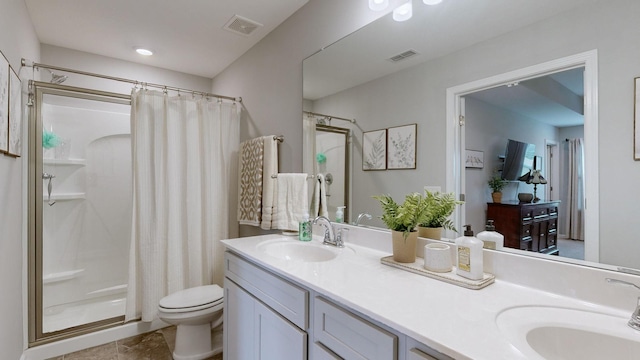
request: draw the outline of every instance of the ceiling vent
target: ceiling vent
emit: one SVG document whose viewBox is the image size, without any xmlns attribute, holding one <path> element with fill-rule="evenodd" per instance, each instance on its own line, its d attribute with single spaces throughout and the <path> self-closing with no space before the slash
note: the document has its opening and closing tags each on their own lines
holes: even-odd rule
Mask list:
<svg viewBox="0 0 640 360">
<path fill-rule="evenodd" d="M 406 51 L 392 57 L 386 60 L 388 60 L 393 62 L 397 62 L 399 61 L 404 60 L 419 53 L 414 50 L 410 50 L 412 49 Z"/>
<path fill-rule="evenodd" d="M 244 36 L 248 36 L 260 27 L 264 26 L 259 23 L 237 15 L 234 15 L 225 25 L 223 28 L 231 32 Z"/>
</svg>

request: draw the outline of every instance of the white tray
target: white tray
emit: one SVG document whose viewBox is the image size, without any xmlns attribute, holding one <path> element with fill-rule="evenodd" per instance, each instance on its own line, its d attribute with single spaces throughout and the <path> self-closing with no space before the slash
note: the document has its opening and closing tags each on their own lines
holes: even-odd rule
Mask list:
<svg viewBox="0 0 640 360">
<path fill-rule="evenodd" d="M 442 281 L 469 289 L 478 290 L 483 288 L 493 283 L 495 279 L 494 274 L 484 273 L 482 280 L 471 280 L 463 277 L 456 274 L 456 267 L 453 267 L 453 270 L 449 272 L 441 273 L 431 271 L 424 269 L 424 259 L 418 257 L 414 263 L 402 263 L 394 261 L 392 256 L 389 256 L 381 258 L 381 263 L 387 265 L 421 275 Z"/>
</svg>

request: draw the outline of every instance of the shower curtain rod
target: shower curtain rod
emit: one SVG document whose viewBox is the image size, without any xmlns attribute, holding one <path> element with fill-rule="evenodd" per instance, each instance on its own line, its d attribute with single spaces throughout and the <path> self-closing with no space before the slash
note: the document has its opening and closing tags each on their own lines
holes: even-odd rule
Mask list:
<svg viewBox="0 0 640 360">
<path fill-rule="evenodd" d="M 110 80 L 128 83 L 145 87 L 152 87 L 166 90 L 189 93 L 203 96 L 236 101 L 242 103 L 242 97 L 232 97 L 187 89 L 164 85 L 145 82 L 124 78 L 116 77 L 94 73 L 71 69 L 55 66 L 32 62 L 22 57 L 21 62 L 21 66 L 26 67 L 40 68 L 65 72 L 94 77 Z"/>
<path fill-rule="evenodd" d="M 356 122 L 356 120 L 354 119 L 350 119 L 338 117 L 330 115 L 323 114 L 312 112 L 307 111 L 303 111 L 303 113 L 308 114 L 313 116 L 326 117 L 333 119 L 341 120 L 350 122 L 355 124 Z"/>
</svg>

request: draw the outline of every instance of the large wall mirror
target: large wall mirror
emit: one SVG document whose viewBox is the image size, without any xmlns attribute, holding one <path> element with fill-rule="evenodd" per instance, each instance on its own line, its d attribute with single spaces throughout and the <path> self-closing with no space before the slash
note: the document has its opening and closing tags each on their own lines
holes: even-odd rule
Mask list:
<svg viewBox="0 0 640 360">
<path fill-rule="evenodd" d="M 633 0 L 528 0 L 516 2 L 509 0 L 445 0 L 437 6 L 426 6 L 415 0 L 413 19 L 397 23 L 388 14 L 304 60 L 303 110 L 357 120 L 340 124 L 351 131 L 350 214 L 369 213 L 375 217 L 365 225 L 385 227 L 378 219 L 381 210 L 372 195 L 387 193 L 399 200 L 408 192 L 421 192 L 426 187 L 465 195 L 466 204 L 455 215 L 456 224 L 471 223 L 476 232 L 482 230 L 491 198 L 487 179 L 504 166 L 505 151 L 510 139 L 535 146 L 536 167 L 548 182 L 534 187 L 541 203 L 558 201 L 557 233 L 561 256 L 541 255 L 546 257 L 611 268 L 640 269 L 640 246 L 634 226 L 640 200 L 640 164 L 633 159 L 633 78 L 640 76 L 639 26 L 634 14 L 640 13 L 640 2 Z M 416 137 L 416 169 L 367 171 L 361 168 L 363 132 L 418 123 Z M 518 193 L 533 193 L 534 185 L 513 179 L 503 191 L 505 201 L 518 203 Z M 481 158 L 482 164 L 463 164 L 467 151 Z M 452 98 L 446 92 L 466 86 L 466 90 Z M 582 193 L 570 195 L 577 184 L 582 184 Z M 523 71 L 541 66 L 548 66 L 536 73 Z M 503 74 L 520 74 L 521 78 L 511 78 Z M 566 62 L 577 57 L 591 60 Z M 474 83 L 485 84 L 472 91 Z M 484 80 L 503 79 L 493 84 Z M 305 163 L 314 160 L 305 155 Z M 561 242 L 572 246 L 562 248 Z"/>
</svg>

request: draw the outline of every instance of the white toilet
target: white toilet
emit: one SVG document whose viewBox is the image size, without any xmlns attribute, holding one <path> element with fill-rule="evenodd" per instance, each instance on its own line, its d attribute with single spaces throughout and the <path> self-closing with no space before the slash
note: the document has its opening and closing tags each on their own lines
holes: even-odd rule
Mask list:
<svg viewBox="0 0 640 360">
<path fill-rule="evenodd" d="M 177 326 L 175 345 L 173 356 L 174 360 L 201 360 L 222 352 L 222 345 L 213 346 L 211 339 L 211 329 L 222 326 L 223 316 L 223 289 L 216 285 L 207 285 L 182 290 L 169 295 L 161 299 L 159 303 L 159 318 L 168 323 Z"/>
</svg>

